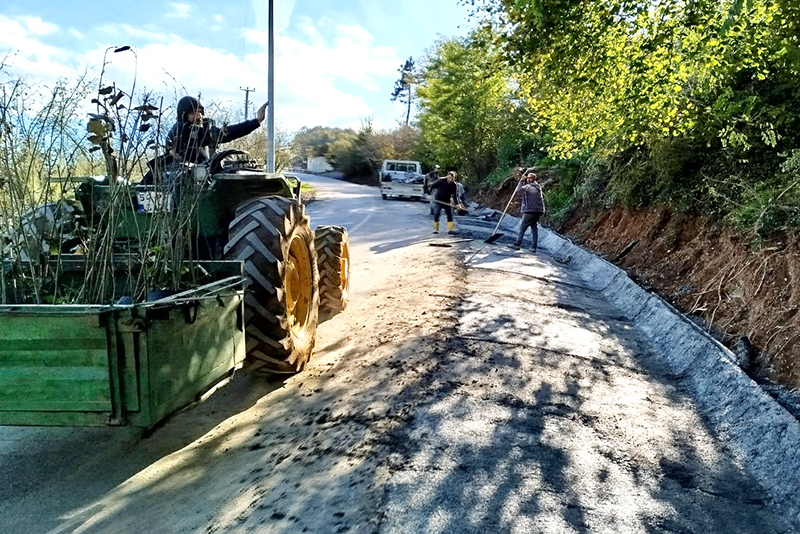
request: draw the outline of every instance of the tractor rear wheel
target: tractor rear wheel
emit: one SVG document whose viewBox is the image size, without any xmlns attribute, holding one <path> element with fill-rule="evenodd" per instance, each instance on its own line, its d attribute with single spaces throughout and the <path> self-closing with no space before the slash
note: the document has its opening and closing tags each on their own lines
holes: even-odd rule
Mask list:
<svg viewBox="0 0 800 534">
<path fill-rule="evenodd" d="M 313 234 L 302 206 L 295 200 L 282 197 L 263 197 L 243 202 L 236 210 L 235 219 L 229 224 L 229 240 L 224 250 L 225 259 L 242 260 L 244 264 L 245 276 L 250 280 L 245 299 L 245 325 L 248 357 L 254 370 L 276 373 L 298 373 L 310 359 L 315 343 L 319 304 L 318 274 Z"/>
<path fill-rule="evenodd" d="M 318 226 L 315 231 L 315 245 L 317 253 L 317 263 L 320 276 L 320 317 L 327 319 L 341 312 L 346 308 L 349 297 L 350 273 L 349 238 L 346 228 L 338 226 Z"/>
</svg>

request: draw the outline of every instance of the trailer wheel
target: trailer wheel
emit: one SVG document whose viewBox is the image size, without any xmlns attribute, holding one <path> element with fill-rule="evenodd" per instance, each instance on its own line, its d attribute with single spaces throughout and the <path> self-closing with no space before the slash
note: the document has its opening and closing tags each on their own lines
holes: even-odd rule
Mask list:
<svg viewBox="0 0 800 534">
<path fill-rule="evenodd" d="M 315 231 L 315 245 L 317 253 L 317 263 L 320 276 L 320 317 L 327 319 L 341 312 L 346 308 L 349 297 L 350 273 L 349 238 L 346 228 L 337 226 L 319 226 Z"/>
<path fill-rule="evenodd" d="M 245 325 L 248 357 L 254 370 L 276 373 L 293 373 L 302 370 L 311 357 L 315 342 L 319 307 L 319 280 L 313 234 L 309 226 L 309 220 L 298 201 L 282 197 L 263 197 L 244 202 L 237 207 L 235 219 L 229 224 L 229 240 L 224 250 L 225 259 L 242 260 L 244 264 L 245 275 L 250 281 L 245 299 Z"/>
</svg>

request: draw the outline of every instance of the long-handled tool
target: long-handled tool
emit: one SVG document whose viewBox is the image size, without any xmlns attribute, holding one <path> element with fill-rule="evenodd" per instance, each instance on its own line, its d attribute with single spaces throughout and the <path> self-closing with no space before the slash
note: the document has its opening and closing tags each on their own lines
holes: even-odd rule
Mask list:
<svg viewBox="0 0 800 534">
<path fill-rule="evenodd" d="M 513 199 L 514 198 L 519 187 L 519 181 L 505 207 L 492 235 L 483 242 L 489 244 L 494 242 L 501 238 L 505 234 L 496 232 L 497 231 Z"/>
<path fill-rule="evenodd" d="M 433 199 L 434 202 L 447 206 L 449 206 L 458 210 L 467 212 L 468 211 L 464 205 L 459 203 L 460 204 L 453 204 Z"/>
</svg>

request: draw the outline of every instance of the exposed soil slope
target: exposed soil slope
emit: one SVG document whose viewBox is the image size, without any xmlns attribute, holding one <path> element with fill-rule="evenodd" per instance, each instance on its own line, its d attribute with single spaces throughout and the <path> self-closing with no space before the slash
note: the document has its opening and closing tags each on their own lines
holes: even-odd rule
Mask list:
<svg viewBox="0 0 800 534">
<path fill-rule="evenodd" d="M 756 359 L 757 371 L 790 387 L 800 387 L 800 286 L 797 281 L 800 270 L 800 247 L 796 236 L 788 236 L 756 249 L 750 247 L 750 241 L 731 232 L 716 229 L 700 218 L 674 214 L 669 210 L 661 209 L 633 212 L 617 207 L 593 217 L 578 212 L 560 226 L 560 231 L 623 267 L 645 287 L 652 289 L 685 313 L 701 317 L 715 335 L 740 355 L 748 349 L 741 337 L 749 338 L 759 355 Z"/>
<path fill-rule="evenodd" d="M 673 213 L 670 209 L 658 208 L 634 212 L 617 207 L 598 214 L 579 209 L 554 229 L 623 268 L 642 286 L 657 293 L 681 311 L 697 319 L 714 335 L 743 358 L 752 357 L 748 370 L 793 388 L 800 387 L 800 250 L 800 241 L 796 235 L 789 235 L 757 248 L 751 245 L 751 241 L 728 230 L 721 230 L 699 217 Z M 513 190 L 513 183 L 509 181 L 495 191 L 481 191 L 474 196 L 479 203 L 499 209 L 503 208 Z M 519 211 L 516 199 L 508 210 L 513 216 Z M 549 225 L 546 216 L 542 224 Z"/>
</svg>

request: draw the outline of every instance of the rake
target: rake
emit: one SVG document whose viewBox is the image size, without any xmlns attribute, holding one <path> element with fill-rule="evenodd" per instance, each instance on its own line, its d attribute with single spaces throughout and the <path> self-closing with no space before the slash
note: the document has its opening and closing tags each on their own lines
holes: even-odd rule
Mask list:
<svg viewBox="0 0 800 534">
<path fill-rule="evenodd" d="M 519 187 L 519 181 L 505 207 L 499 220 L 494 230 L 492 235 L 483 242 L 488 244 L 493 243 L 499 239 L 505 234 L 497 232 L 503 219 L 510 205 L 514 198 Z"/>
</svg>

